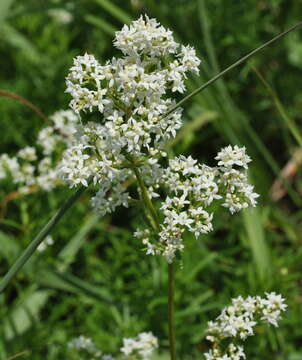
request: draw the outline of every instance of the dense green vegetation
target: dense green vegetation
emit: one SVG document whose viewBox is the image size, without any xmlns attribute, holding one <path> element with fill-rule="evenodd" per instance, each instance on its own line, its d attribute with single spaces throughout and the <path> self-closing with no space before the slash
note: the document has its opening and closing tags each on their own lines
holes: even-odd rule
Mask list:
<svg viewBox="0 0 302 360">
<path fill-rule="evenodd" d="M 193 156 L 210 164 L 218 149 L 230 143 L 244 145 L 253 160 L 250 170 L 251 179 L 261 196 L 257 208 L 232 217 L 223 210 L 215 221 L 215 232 L 196 241 L 192 236 L 187 238 L 187 247 L 176 273 L 176 318 L 177 346 L 181 359 L 202 359 L 202 354 L 209 347 L 203 332 L 208 320 L 215 318 L 232 297 L 262 294 L 266 291 L 275 291 L 285 296 L 289 307 L 278 331 L 262 326 L 247 346 L 249 359 L 302 360 L 301 342 L 302 338 L 302 239 L 301 126 L 302 94 L 299 87 L 302 67 L 302 32 L 300 28 L 232 72 L 186 104 L 184 114 L 184 127 L 175 140 L 171 151 Z M 140 331 L 151 330 L 159 339 L 163 357 L 167 349 L 167 275 L 165 259 L 145 256 L 139 242 L 132 234 L 141 217 L 135 210 L 122 208 L 111 217 L 99 218 L 90 211 L 89 189 L 52 233 L 56 243 L 44 252 L 35 254 L 0 297 L 0 359 L 9 359 L 18 353 L 20 359 L 69 359 L 66 344 L 74 337 L 82 334 L 92 338 L 104 352 L 114 352 L 119 346 L 123 337 L 134 336 Z M 246 53 L 302 19 L 302 4 L 293 0 L 247 0 L 243 1 L 203 0 L 135 0 L 131 1 L 91 0 L 48 1 L 28 0 L 0 0 L 0 90 L 8 90 L 29 100 L 47 116 L 60 109 L 68 109 L 69 96 L 65 94 L 65 77 L 75 55 L 92 52 L 103 63 L 118 52 L 111 44 L 114 32 L 143 13 L 156 18 L 165 26 L 173 30 L 178 40 L 194 46 L 202 60 L 200 77 L 190 77 L 187 83 L 190 92 Z M 19 254 L 70 193 L 68 187 L 61 187 L 50 193 L 37 192 L 26 196 L 17 193 L 11 181 L 0 182 L 0 274 L 4 275 Z M 0 97 L 0 152 L 12 155 L 21 147 L 34 144 L 38 132 L 46 122 L 23 103 L 7 97 Z M 282 196 L 272 187 L 289 161 L 293 169 L 291 174 L 284 172 L 285 184 L 281 184 Z M 66 25 L 53 16 L 53 9 L 64 8 L 73 16 Z"/>
</svg>

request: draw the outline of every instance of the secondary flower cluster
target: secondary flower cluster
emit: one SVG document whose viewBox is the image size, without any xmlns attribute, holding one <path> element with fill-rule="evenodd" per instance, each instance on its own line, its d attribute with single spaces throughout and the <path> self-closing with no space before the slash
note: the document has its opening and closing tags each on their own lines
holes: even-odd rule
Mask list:
<svg viewBox="0 0 302 360">
<path fill-rule="evenodd" d="M 27 146 L 19 151 L 16 156 L 11 157 L 7 154 L 0 155 L 0 180 L 5 178 L 10 177 L 15 184 L 19 186 L 19 192 L 24 193 L 29 193 L 35 188 L 41 189 L 47 191 L 51 190 L 58 185 L 63 183 L 59 173 L 60 161 L 62 155 L 62 151 L 73 144 L 76 131 L 77 115 L 71 110 L 65 111 L 58 111 L 50 117 L 51 124 L 40 131 L 38 135 L 37 143 L 37 147 L 31 147 Z"/>
<path fill-rule="evenodd" d="M 117 358 L 123 360 L 149 360 L 158 346 L 158 341 L 156 337 L 150 332 L 144 332 L 139 334 L 134 338 L 127 338 L 123 339 L 123 345 L 120 349 L 121 355 Z M 93 341 L 89 338 L 85 337 L 81 335 L 69 342 L 68 347 L 70 349 L 79 351 L 83 351 L 94 359 L 105 360 L 113 360 L 115 359 L 112 355 L 108 354 L 103 354 L 97 347 Z"/>
<path fill-rule="evenodd" d="M 265 298 L 248 296 L 245 300 L 241 296 L 232 300 L 231 305 L 223 309 L 223 310 L 216 320 L 208 322 L 207 339 L 213 343 L 213 349 L 204 354 L 207 360 L 238 360 L 246 358 L 243 347 L 238 345 L 238 341 L 244 341 L 248 337 L 254 335 L 254 328 L 260 320 L 277 327 L 281 316 L 281 312 L 285 311 L 287 307 L 282 296 L 273 292 L 267 293 Z M 226 339 L 230 339 L 229 345 L 223 349 L 221 343 Z"/>
<path fill-rule="evenodd" d="M 253 192 L 253 186 L 248 183 L 246 172 L 247 164 L 252 160 L 245 154 L 245 148 L 234 147 L 228 146 L 220 151 L 215 159 L 218 160 L 218 166 L 213 168 L 199 163 L 191 157 L 182 156 L 170 160 L 167 169 L 157 170 L 157 181 L 156 186 L 162 185 L 167 191 L 168 195 L 159 207 L 164 218 L 159 231 L 139 230 L 134 234 L 146 244 L 148 254 L 163 254 L 170 263 L 175 256 L 176 252 L 183 249 L 182 235 L 186 230 L 194 233 L 195 237 L 208 233 L 213 230 L 212 219 L 214 213 L 209 209 L 214 200 L 221 201 L 223 206 L 229 209 L 233 213 L 250 206 L 255 206 L 258 195 Z"/>
</svg>

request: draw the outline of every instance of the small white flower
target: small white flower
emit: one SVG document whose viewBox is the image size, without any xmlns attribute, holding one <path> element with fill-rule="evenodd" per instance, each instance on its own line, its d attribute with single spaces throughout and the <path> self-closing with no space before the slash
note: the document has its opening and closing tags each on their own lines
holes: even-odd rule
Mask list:
<svg viewBox="0 0 302 360">
<path fill-rule="evenodd" d="M 284 300 L 281 295 L 278 295 L 274 293 L 266 293 L 266 298 L 254 297 L 249 296 L 248 298 L 244 299 L 240 296 L 237 298 L 232 299 L 231 305 L 223 309 L 221 313 L 215 320 L 208 323 L 207 334 L 207 339 L 213 343 L 213 350 L 210 350 L 208 353 L 204 354 L 206 359 L 211 359 L 215 360 L 222 359 L 225 357 L 232 360 L 238 360 L 246 358 L 243 347 L 236 345 L 232 342 L 231 342 L 226 350 L 222 351 L 220 343 L 227 338 L 244 341 L 248 337 L 254 335 L 253 329 L 257 324 L 260 319 L 277 327 L 281 312 L 286 310 L 287 305 L 284 304 Z"/>
<path fill-rule="evenodd" d="M 243 168 L 247 169 L 247 164 L 251 161 L 250 157 L 246 154 L 245 149 L 245 147 L 239 147 L 236 145 L 233 147 L 230 145 L 221 150 L 217 155 L 215 158 L 218 162 L 218 166 L 228 168 L 233 166 L 236 165 Z"/>
<path fill-rule="evenodd" d="M 48 235 L 39 245 L 37 249 L 39 252 L 43 252 L 44 251 L 50 246 L 54 244 L 53 237 L 52 239 L 51 235 Z"/>
<path fill-rule="evenodd" d="M 127 338 L 123 339 L 123 345 L 120 351 L 130 359 L 130 354 L 135 359 L 149 360 L 151 357 L 154 351 L 158 346 L 158 341 L 156 337 L 150 332 L 144 332 L 139 334 L 136 338 Z M 139 358 L 135 357 L 135 355 L 139 355 Z"/>
</svg>

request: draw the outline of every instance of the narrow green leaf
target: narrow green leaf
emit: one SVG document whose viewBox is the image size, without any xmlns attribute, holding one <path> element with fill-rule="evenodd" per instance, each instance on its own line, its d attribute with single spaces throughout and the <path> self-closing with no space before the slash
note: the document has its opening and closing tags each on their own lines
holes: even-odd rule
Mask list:
<svg viewBox="0 0 302 360">
<path fill-rule="evenodd" d="M 59 279 L 63 280 L 68 284 L 74 287 L 74 289 L 77 289 L 79 293 L 81 293 L 87 296 L 93 297 L 99 301 L 104 301 L 110 303 L 112 303 L 112 299 L 107 289 L 98 287 L 87 282 L 69 273 L 63 272 L 65 273 L 56 272 L 58 271 L 53 271 L 53 274 L 59 278 Z"/>
<path fill-rule="evenodd" d="M 98 27 L 111 36 L 113 36 L 117 30 L 115 27 L 103 19 L 100 18 L 100 17 L 92 15 L 87 15 L 86 14 L 85 19 L 86 22 Z"/>
<path fill-rule="evenodd" d="M 287 113 L 283 105 L 276 92 L 269 83 L 264 77 L 258 70 L 256 67 L 252 66 L 252 69 L 258 77 L 262 83 L 268 91 L 271 97 L 275 107 L 281 118 L 284 122 L 290 131 L 292 135 L 295 139 L 297 143 L 301 148 L 302 146 L 302 141 L 301 128 L 297 126 L 295 122 Z"/>
<path fill-rule="evenodd" d="M 32 324 L 32 317 L 37 319 L 39 312 L 43 306 L 47 301 L 51 293 L 50 291 L 40 290 L 31 294 L 21 303 L 12 310 L 9 315 L 10 321 L 8 319 L 2 319 L 4 330 L 5 339 L 9 340 L 13 339 L 15 335 L 15 331 L 19 335 L 23 334 L 26 330 L 30 328 Z M 15 329 L 11 329 L 13 325 Z M 30 316 L 28 315 L 30 311 Z M 10 323 L 11 320 L 13 324 Z"/>
<path fill-rule="evenodd" d="M 83 244 L 87 235 L 100 220 L 100 216 L 95 214 L 91 214 L 77 233 L 60 252 L 58 257 L 62 261 L 58 267 L 59 271 L 64 271 L 74 260 L 79 250 Z"/>
<path fill-rule="evenodd" d="M 251 249 L 255 263 L 256 271 L 261 281 L 269 280 L 271 276 L 271 264 L 268 247 L 266 241 L 259 210 L 257 207 L 252 209 L 248 209 L 243 211 L 243 218 L 246 231 L 247 239 L 249 245 Z"/>
<path fill-rule="evenodd" d="M 8 14 L 8 12 L 14 0 L 1 0 L 0 3 L 0 26 L 1 26 L 3 21 L 4 21 Z"/>
<path fill-rule="evenodd" d="M 185 277 L 186 281 L 193 281 L 196 275 L 209 264 L 213 262 L 217 257 L 217 253 L 213 252 L 212 252 L 204 258 L 198 263 L 197 263 L 195 267 L 191 268 L 190 271 L 186 272 Z"/>
<path fill-rule="evenodd" d="M 5 289 L 9 283 L 16 274 L 24 265 L 28 261 L 42 241 L 46 238 L 46 236 L 50 234 L 53 229 L 67 211 L 79 198 L 86 188 L 82 185 L 78 190 L 71 195 L 67 201 L 65 201 L 61 207 L 43 228 L 39 233 L 23 252 L 1 281 L 0 284 L 0 293 L 5 290 Z"/>
<path fill-rule="evenodd" d="M 107 0 L 95 0 L 95 2 L 99 5 L 114 17 L 118 20 L 124 24 L 127 24 L 131 22 L 132 20 L 131 16 L 130 16 L 123 10 L 119 7 L 112 3 L 111 1 Z"/>
<path fill-rule="evenodd" d="M 246 55 L 241 58 L 219 73 L 207 82 L 195 90 L 190 94 L 185 97 L 170 109 L 163 117 L 167 116 L 173 112 L 178 108 L 188 101 L 193 97 L 198 94 L 204 90 L 209 86 L 225 75 L 227 73 L 236 67 L 240 65 L 259 52 L 265 48 L 294 30 L 301 26 L 302 26 L 302 22 L 299 22 L 291 27 L 285 31 L 279 34 L 270 40 L 266 42 L 250 52 Z"/>
<path fill-rule="evenodd" d="M 6 23 L 1 26 L 0 30 L 1 36 L 6 42 L 15 48 L 20 50 L 23 51 L 24 55 L 31 61 L 35 63 L 39 63 L 41 60 L 42 55 L 40 54 L 30 40 L 26 38 L 26 37 L 14 28 Z"/>
</svg>

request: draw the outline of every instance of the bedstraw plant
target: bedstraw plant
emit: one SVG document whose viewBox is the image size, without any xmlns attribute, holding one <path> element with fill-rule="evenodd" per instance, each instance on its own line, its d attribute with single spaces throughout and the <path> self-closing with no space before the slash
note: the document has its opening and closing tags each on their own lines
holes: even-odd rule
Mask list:
<svg viewBox="0 0 302 360">
<path fill-rule="evenodd" d="M 64 213 L 90 184 L 96 191 L 91 201 L 92 209 L 102 216 L 113 212 L 119 206 L 143 208 L 145 220 L 134 233 L 134 237 L 140 239 L 142 248 L 149 256 L 162 256 L 167 260 L 168 282 L 168 318 L 169 350 L 171 360 L 177 359 L 176 340 L 173 318 L 174 310 L 174 272 L 185 246 L 183 236 L 185 232 L 192 232 L 197 239 L 213 230 L 213 217 L 220 205 L 233 214 L 243 209 L 256 206 L 258 195 L 248 180 L 247 168 L 251 160 L 244 147 L 228 145 L 213 156 L 216 163 L 213 167 L 202 163 L 190 156 L 168 157 L 167 147 L 182 125 L 182 110 L 180 106 L 188 97 L 176 104 L 174 94 L 186 92 L 185 80 L 190 73 L 198 74 L 201 61 L 192 47 L 179 44 L 174 40 L 172 32 L 146 16 L 142 16 L 116 33 L 113 45 L 123 53 L 120 58 L 113 58 L 102 65 L 91 53 L 76 57 L 66 79 L 66 92 L 71 95 L 70 110 L 58 112 L 51 117 L 52 124 L 38 133 L 37 148 L 27 147 L 19 151 L 15 158 L 3 153 L 0 158 L 0 179 L 9 175 L 23 193 L 28 193 L 37 189 L 50 190 L 64 182 L 77 189 L 75 195 L 69 200 L 36 238 L 3 280 L 1 290 L 36 249 Z M 265 297 L 234 298 L 231 305 L 224 309 L 215 321 L 208 324 L 207 338 L 213 346 L 205 355 L 206 360 L 240 360 L 246 357 L 241 342 L 254 333 L 253 329 L 259 319 L 277 327 L 281 312 L 286 309 L 283 297 L 274 293 L 267 293 Z M 124 339 L 120 359 L 149 359 L 158 342 L 152 333 L 141 333 L 134 339 Z M 113 355 L 104 355 L 90 339 L 80 336 L 69 343 L 70 350 L 86 351 L 90 358 L 113 359 Z M 295 26 L 249 54 L 237 62 L 195 91 L 191 96 L 202 90 L 228 71 L 267 45 L 295 28 Z M 39 159 L 38 153 L 44 157 Z"/>
</svg>

